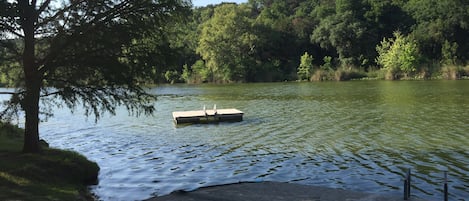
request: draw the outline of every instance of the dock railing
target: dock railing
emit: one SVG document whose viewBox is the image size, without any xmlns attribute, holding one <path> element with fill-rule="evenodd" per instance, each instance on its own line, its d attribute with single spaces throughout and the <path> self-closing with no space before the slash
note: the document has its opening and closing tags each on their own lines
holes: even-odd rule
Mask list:
<svg viewBox="0 0 469 201">
<path fill-rule="evenodd" d="M 404 193 L 404 200 L 408 200 L 411 198 L 411 194 L 412 178 L 411 169 L 409 168 L 406 173 L 405 175 L 404 182 L 404 189 L 403 187 Z M 443 193 L 443 199 L 444 201 L 448 201 L 449 192 L 448 189 L 448 172 L 446 171 L 444 171 Z"/>
</svg>

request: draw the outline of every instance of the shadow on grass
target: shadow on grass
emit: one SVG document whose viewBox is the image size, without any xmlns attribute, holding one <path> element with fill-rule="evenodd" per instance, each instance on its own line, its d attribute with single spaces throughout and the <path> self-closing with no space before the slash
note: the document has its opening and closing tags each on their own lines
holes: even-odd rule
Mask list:
<svg viewBox="0 0 469 201">
<path fill-rule="evenodd" d="M 87 185 L 96 184 L 99 168 L 95 162 L 88 161 L 85 157 L 75 152 L 48 148 L 44 146 L 42 152 L 38 154 L 25 154 L 21 153 L 22 141 L 22 130 L 13 126 L 8 124 L 0 123 L 0 200 L 20 200 L 24 201 L 35 200 L 93 200 L 87 189 Z"/>
</svg>

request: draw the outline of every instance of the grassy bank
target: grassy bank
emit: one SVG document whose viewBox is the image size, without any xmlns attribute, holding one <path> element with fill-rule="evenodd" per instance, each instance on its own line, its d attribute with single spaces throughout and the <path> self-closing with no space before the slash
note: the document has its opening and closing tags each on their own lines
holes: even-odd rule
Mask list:
<svg viewBox="0 0 469 201">
<path fill-rule="evenodd" d="M 340 68 L 335 70 L 331 69 L 327 70 L 319 69 L 315 71 L 311 74 L 310 81 L 336 81 L 359 80 L 441 80 L 443 79 L 448 80 L 452 80 L 469 79 L 469 65 L 467 66 L 439 66 L 421 67 L 418 71 L 407 74 L 399 70 L 393 69 L 374 69 L 372 68 L 367 71 L 353 68 Z"/>
<path fill-rule="evenodd" d="M 21 153 L 22 143 L 22 130 L 14 126 L 8 124 L 0 123 L 0 200 L 19 200 L 23 201 L 54 200 L 94 200 L 87 190 L 86 185 L 96 183 L 99 170 L 98 164 L 89 161 L 83 156 L 75 152 L 53 149 L 44 146 L 43 151 L 39 154 L 25 154 Z"/>
</svg>

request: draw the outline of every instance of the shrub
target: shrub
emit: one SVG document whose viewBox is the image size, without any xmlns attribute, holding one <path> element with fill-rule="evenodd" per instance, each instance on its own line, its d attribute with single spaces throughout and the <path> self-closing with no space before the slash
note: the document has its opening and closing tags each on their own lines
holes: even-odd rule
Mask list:
<svg viewBox="0 0 469 201">
<path fill-rule="evenodd" d="M 393 80 L 400 77 L 399 73 L 403 73 L 405 77 L 409 76 L 415 72 L 416 72 L 420 62 L 420 56 L 416 41 L 408 37 L 404 36 L 399 32 L 395 32 L 394 35 L 395 38 L 389 39 L 384 38 L 382 42 L 376 47 L 376 49 L 379 55 L 376 60 L 379 65 L 383 66 L 383 68 L 389 70 L 385 78 Z"/>
<path fill-rule="evenodd" d="M 313 71 L 313 66 L 312 61 L 313 63 L 314 58 L 306 52 L 301 57 L 301 59 L 300 64 L 297 70 L 297 75 L 299 80 L 306 80 L 311 77 L 311 75 Z"/>
<path fill-rule="evenodd" d="M 321 69 L 326 71 L 331 70 L 333 69 L 332 62 L 332 57 L 330 56 L 325 56 L 323 59 L 324 63 L 325 64 L 321 65 Z"/>
<path fill-rule="evenodd" d="M 176 70 L 170 70 L 166 71 L 164 76 L 165 76 L 166 81 L 172 84 L 174 84 L 174 83 L 179 81 L 180 77 L 179 72 Z"/>
<path fill-rule="evenodd" d="M 328 70 L 318 70 L 311 76 L 310 81 L 322 81 L 333 80 L 335 79 L 335 75 L 334 71 Z"/>
<path fill-rule="evenodd" d="M 446 66 L 447 65 L 449 66 L 456 65 L 458 59 L 457 54 L 458 44 L 455 42 L 452 43 L 447 40 L 446 39 L 444 43 L 443 43 L 441 48 L 442 56 L 441 64 Z"/>
<path fill-rule="evenodd" d="M 210 81 L 209 80 L 209 78 L 212 77 L 212 73 L 211 72 L 206 66 L 203 60 L 197 60 L 192 66 L 192 77 L 191 75 L 193 82 L 199 83 L 204 82 Z"/>
<path fill-rule="evenodd" d="M 361 79 L 367 76 L 366 73 L 358 70 L 356 69 L 351 68 L 347 69 L 338 69 L 335 73 L 335 80 L 340 81 L 352 80 L 357 79 Z"/>
<path fill-rule="evenodd" d="M 454 80 L 461 79 L 464 77 L 465 77 L 469 76 L 469 66 L 464 67 L 451 65 L 446 65 L 448 66 L 443 66 L 441 70 L 442 77 L 445 79 Z"/>
<path fill-rule="evenodd" d="M 187 64 L 184 64 L 183 67 L 183 71 L 181 75 L 181 79 L 187 83 L 189 83 L 191 78 L 191 72 Z"/>
</svg>

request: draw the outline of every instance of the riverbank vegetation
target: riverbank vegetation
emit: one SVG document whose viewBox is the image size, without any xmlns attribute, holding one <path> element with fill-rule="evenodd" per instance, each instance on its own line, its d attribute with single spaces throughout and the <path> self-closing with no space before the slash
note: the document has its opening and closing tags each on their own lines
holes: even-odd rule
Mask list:
<svg viewBox="0 0 469 201">
<path fill-rule="evenodd" d="M 144 83 L 176 82 L 199 83 L 206 82 L 247 82 L 308 80 L 313 81 L 361 79 L 461 79 L 469 77 L 469 41 L 466 36 L 469 35 L 469 2 L 463 1 L 414 0 L 404 1 L 390 0 L 382 1 L 368 0 L 336 1 L 308 0 L 251 0 L 242 4 L 225 3 L 193 8 L 184 20 L 173 20 L 154 28 L 143 37 L 132 41 L 133 45 L 123 49 L 120 61 L 136 66 L 143 66 L 152 71 L 145 71 Z M 6 64 L 1 64 L 3 73 L 0 80 L 4 84 L 11 85 L 11 81 L 18 73 L 12 68 L 5 69 Z M 310 56 L 306 69 L 301 57 L 306 54 Z"/>
<path fill-rule="evenodd" d="M 15 126 L 0 122 L 0 200 L 21 200 L 25 201 L 52 200 L 94 200 L 93 196 L 88 191 L 86 186 L 97 182 L 99 168 L 96 163 L 88 161 L 86 158 L 74 152 L 48 148 L 45 142 L 42 143 L 43 148 L 41 153 L 37 154 L 22 154 L 23 131 Z"/>
<path fill-rule="evenodd" d="M 175 34 L 170 37 L 170 44 L 179 50 L 179 62 L 175 65 L 164 66 L 159 73 L 172 72 L 160 77 L 157 81 L 198 83 L 203 82 L 248 82 L 302 80 L 320 81 L 326 80 L 373 79 L 460 79 L 469 77 L 469 41 L 466 36 L 469 35 L 469 3 L 465 1 L 447 1 L 425 0 L 396 1 L 392 0 L 382 1 L 359 0 L 345 1 L 341 0 L 331 1 L 303 0 L 251 0 L 247 3 L 238 5 L 227 3 L 194 8 L 188 22 L 178 23 L 169 27 Z M 309 61 L 301 60 L 304 54 L 310 55 Z"/>
<path fill-rule="evenodd" d="M 356 0 L 350 1 L 308 1 L 252 0 L 248 3 L 239 5 L 225 4 L 194 9 L 192 28 L 196 30 L 193 34 L 195 58 L 199 57 L 199 63 L 192 68 L 182 69 L 183 74 L 191 74 L 195 79 L 185 81 L 192 82 L 269 81 L 300 80 L 320 81 L 325 80 L 374 79 L 460 79 L 468 76 L 469 42 L 465 36 L 469 34 L 468 13 L 469 3 L 464 1 L 437 1 L 433 0 L 385 1 Z M 301 55 L 308 55 L 310 59 L 304 60 Z M 198 61 L 187 61 L 189 66 Z"/>
</svg>

